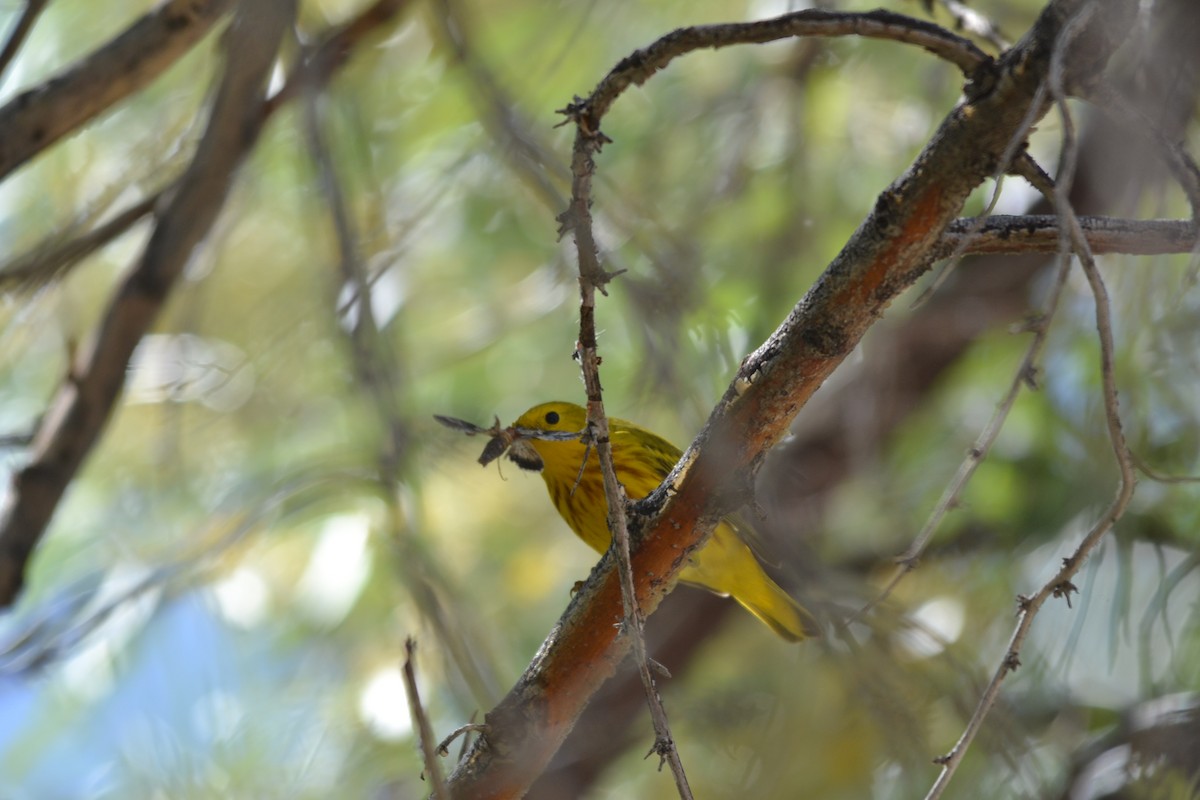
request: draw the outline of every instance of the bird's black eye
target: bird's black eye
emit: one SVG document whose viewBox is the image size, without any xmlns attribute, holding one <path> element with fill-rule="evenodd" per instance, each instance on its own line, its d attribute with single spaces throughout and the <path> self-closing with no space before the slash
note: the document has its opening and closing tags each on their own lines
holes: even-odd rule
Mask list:
<svg viewBox="0 0 1200 800">
<path fill-rule="evenodd" d="M 560 418 L 559 414 L 554 411 L 550 411 L 545 414 L 545 421 L 549 424 L 553 425 L 558 423 Z"/>
</svg>

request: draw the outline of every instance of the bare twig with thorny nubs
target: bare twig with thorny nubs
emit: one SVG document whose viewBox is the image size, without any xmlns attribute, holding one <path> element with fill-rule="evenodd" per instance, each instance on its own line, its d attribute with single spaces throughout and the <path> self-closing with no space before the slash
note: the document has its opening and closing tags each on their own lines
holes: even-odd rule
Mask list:
<svg viewBox="0 0 1200 800">
<path fill-rule="evenodd" d="M 750 22 L 695 26 L 678 29 L 626 57 L 607 74 L 585 100 L 577 98 L 565 111 L 583 132 L 600 137 L 599 123 L 616 99 L 630 86 L 641 85 L 676 58 L 699 49 L 768 42 L 797 37 L 833 37 L 854 35 L 917 45 L 957 66 L 968 78 L 993 64 L 992 59 L 969 40 L 954 34 L 935 24 L 883 10 L 862 13 L 834 12 L 821 9 L 806 9 L 765 20 Z"/>
<path fill-rule="evenodd" d="M 641 677 L 656 737 L 652 751 L 670 766 L 679 796 L 684 800 L 691 800 L 692 794 L 682 762 L 672 736 L 666 713 L 650 670 L 644 637 L 644 618 L 638 600 L 631 564 L 626 510 L 627 499 L 623 488 L 617 479 L 613 462 L 607 417 L 604 410 L 599 370 L 600 359 L 597 352 L 595 317 L 595 292 L 605 292 L 604 286 L 616 275 L 602 269 L 594 237 L 591 214 L 591 179 L 595 171 L 594 157 L 607 139 L 596 129 L 590 129 L 579 119 L 572 118 L 577 127 L 572 163 L 572 200 L 560 219 L 563 231 L 572 232 L 579 262 L 580 305 L 580 333 L 576 352 L 584 379 L 587 398 L 588 431 L 597 453 L 607 501 L 607 520 L 620 576 L 624 613 L 623 630 L 629 636 L 636 667 Z"/>
<path fill-rule="evenodd" d="M 656 737 L 652 750 L 670 767 L 681 800 L 691 800 L 692 794 L 682 762 L 670 731 L 669 722 L 650 669 L 644 638 L 644 619 L 638 600 L 631 566 L 625 492 L 616 477 L 607 418 L 604 410 L 597 349 L 595 318 L 595 292 L 605 293 L 604 287 L 616 275 L 602 269 L 593 233 L 591 213 L 591 179 L 595 171 L 594 157 L 607 139 L 599 130 L 589 128 L 579 119 L 572 119 L 578 125 L 572 160 L 572 197 L 567 210 L 560 218 L 564 230 L 572 233 L 579 261 L 580 283 L 580 333 L 576 352 L 584 379 L 587 398 L 588 430 L 595 445 L 603 480 L 608 510 L 607 519 L 620 575 L 624 614 L 623 628 L 630 639 L 636 667 L 641 677 Z"/>
<path fill-rule="evenodd" d="M 598 127 L 601 119 L 618 95 L 631 85 L 642 83 L 677 56 L 701 48 L 772 40 L 802 35 L 843 35 L 852 33 L 918 44 L 970 72 L 990 60 L 970 42 L 945 31 L 939 27 L 886 12 L 863 14 L 835 14 L 811 10 L 759 22 L 680 29 L 620 62 L 585 101 L 576 100 L 562 111 L 578 127 L 572 161 L 572 201 L 560 219 L 563 231 L 573 233 L 579 260 L 581 303 L 578 354 L 585 382 L 590 430 L 595 442 L 608 504 L 608 521 L 617 555 L 627 628 L 657 735 L 653 750 L 670 763 L 680 797 L 692 797 L 650 669 L 642 633 L 643 621 L 630 564 L 625 495 L 613 468 L 607 421 L 603 405 L 595 331 L 595 291 L 605 292 L 604 286 L 615 276 L 601 267 L 591 219 L 591 180 L 595 170 L 594 156 L 608 140 Z"/>
<path fill-rule="evenodd" d="M 425 772 L 433 786 L 433 799 L 438 800 L 449 800 L 450 796 L 441 767 L 431 725 L 421 703 L 413 664 L 416 648 L 416 641 L 410 637 L 405 642 L 406 655 L 402 672 L 410 714 L 417 730 L 424 763 Z"/>
<path fill-rule="evenodd" d="M 1064 559 L 1060 569 L 1032 596 L 1018 597 L 1018 620 L 1004 655 L 960 738 L 951 751 L 937 760 L 943 768 L 925 799 L 930 800 L 940 798 L 974 738 L 997 699 L 1003 680 L 1020 666 L 1021 649 L 1038 611 L 1051 596 L 1068 599 L 1077 589 L 1071 581 L 1089 555 L 1127 509 L 1136 485 L 1133 460 L 1125 438 L 1121 421 L 1115 375 L 1111 308 L 1106 288 L 1068 197 L 1077 158 L 1077 144 L 1072 117 L 1067 105 L 1063 74 L 1063 53 L 1076 31 L 1082 28 L 1092 14 L 1093 7 L 1085 6 L 1066 26 L 1052 55 L 1047 85 L 1063 122 L 1063 155 L 1058 186 L 1052 198 L 1063 228 L 1063 259 L 1069 258 L 1068 247 L 1077 256 L 1093 294 L 1100 357 L 1103 406 L 1110 442 L 1119 471 L 1119 482 L 1114 498 L 1071 555 Z"/>
</svg>

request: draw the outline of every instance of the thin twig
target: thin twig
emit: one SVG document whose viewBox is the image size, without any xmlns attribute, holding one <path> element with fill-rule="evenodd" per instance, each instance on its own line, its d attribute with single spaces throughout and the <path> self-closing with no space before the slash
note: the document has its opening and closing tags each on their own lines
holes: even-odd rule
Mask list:
<svg viewBox="0 0 1200 800">
<path fill-rule="evenodd" d="M 13 288 L 27 293 L 59 280 L 75 265 L 127 231 L 142 218 L 153 211 L 166 192 L 175 187 L 177 182 L 173 182 L 133 203 L 105 222 L 75 238 L 62 241 L 62 231 L 55 233 L 44 242 L 11 262 L 0 273 L 0 291 Z"/>
<path fill-rule="evenodd" d="M 999 201 L 1005 177 L 1018 163 L 1023 163 L 1022 171 L 1039 177 L 1042 173 L 1025 150 L 1026 136 L 1041 116 L 1045 97 L 1045 83 L 1041 83 L 1018 129 L 1006 146 L 993 173 L 993 186 L 988 205 L 973 220 L 972 224 L 959 241 L 954 251 L 947 256 L 948 261 L 925 289 L 912 303 L 912 309 L 920 307 L 941 287 L 953 272 L 966 247 L 983 228 Z"/>
<path fill-rule="evenodd" d="M 1152 467 L 1142 458 L 1131 452 L 1134 465 L 1149 479 L 1158 483 L 1169 484 L 1185 484 L 1200 483 L 1200 475 L 1173 475 L 1164 473 Z"/>
<path fill-rule="evenodd" d="M 21 448 L 29 446 L 34 438 L 34 434 L 29 431 L 24 432 L 0 434 L 0 449 Z"/>
<path fill-rule="evenodd" d="M 1136 484 L 1133 461 L 1126 442 L 1120 418 L 1114 366 L 1114 346 L 1110 305 L 1106 289 L 1068 197 L 1074 174 L 1077 152 L 1073 123 L 1063 88 L 1063 54 L 1075 31 L 1083 26 L 1091 16 L 1094 6 L 1087 5 L 1066 25 L 1052 54 L 1048 83 L 1063 122 L 1063 157 L 1058 186 L 1053 198 L 1055 208 L 1063 222 L 1064 234 L 1077 255 L 1093 294 L 1100 355 L 1103 405 L 1110 443 L 1121 476 L 1113 500 L 1053 577 L 1032 597 L 1018 597 L 1018 620 L 1005 654 L 983 694 L 962 735 L 951 751 L 937 760 L 943 768 L 925 799 L 930 800 L 940 798 L 999 695 L 1003 681 L 1020 666 L 1020 653 L 1035 616 L 1050 597 L 1069 598 L 1077 589 L 1071 581 L 1090 553 L 1124 513 L 1133 495 Z"/>
<path fill-rule="evenodd" d="M 651 751 L 669 764 L 681 800 L 691 800 L 692 794 L 683 765 L 674 742 L 664 708 L 649 667 L 644 638 L 644 623 L 631 567 L 625 493 L 616 476 L 607 419 L 604 410 L 597 349 L 595 319 L 595 295 L 614 275 L 605 271 L 600 264 L 592 230 L 591 205 L 591 180 L 595 170 L 594 155 L 604 143 L 604 136 L 580 123 L 577 131 L 572 162 L 572 198 L 569 207 L 560 218 L 563 228 L 572 231 L 579 261 L 581 306 L 578 354 L 586 388 L 589 429 L 597 453 L 603 480 L 607 505 L 607 519 L 617 560 L 624 610 L 623 628 L 630 640 L 636 667 L 640 674 L 656 737 Z"/>
<path fill-rule="evenodd" d="M 1061 259 L 1054 284 L 1043 309 L 1030 326 L 1034 333 L 1034 337 L 1011 381 L 1008 389 L 989 421 L 970 448 L 921 529 L 903 554 L 897 557 L 898 566 L 892 577 L 879 593 L 855 615 L 854 619 L 860 619 L 889 597 L 905 576 L 917 568 L 920 558 L 948 512 L 957 506 L 963 492 L 978 467 L 986 458 L 1005 423 L 1023 387 L 1036 388 L 1037 365 L 1045 346 L 1051 321 L 1056 313 L 1070 267 L 1069 257 Z"/>
<path fill-rule="evenodd" d="M 1053 192 L 1054 180 L 1037 162 L 1028 151 L 1028 149 L 1020 152 L 1015 161 L 1009 168 L 1009 173 L 1023 178 L 1036 190 L 1046 196 Z"/>
<path fill-rule="evenodd" d="M 431 725 L 421 703 L 415 675 L 414 659 L 416 647 L 416 641 L 410 636 L 405 642 L 406 657 L 403 667 L 403 679 L 410 713 L 419 736 L 419 743 L 423 758 L 425 772 L 433 786 L 433 797 L 437 800 L 449 800 L 450 796 L 441 767 Z"/>
<path fill-rule="evenodd" d="M 392 22 L 407 5 L 407 0 L 377 0 L 352 18 L 323 32 L 320 42 L 307 48 L 301 60 L 291 69 L 283 86 L 264 103 L 263 114 L 268 117 L 284 104 L 292 100 L 301 92 L 327 84 L 329 80 L 350 57 L 355 49 L 366 36 Z"/>
<path fill-rule="evenodd" d="M 473 732 L 486 734 L 490 727 L 485 723 L 468 723 L 456 729 L 439 743 L 437 747 L 437 754 L 444 757 L 449 754 L 449 747 L 455 739 Z"/>
</svg>

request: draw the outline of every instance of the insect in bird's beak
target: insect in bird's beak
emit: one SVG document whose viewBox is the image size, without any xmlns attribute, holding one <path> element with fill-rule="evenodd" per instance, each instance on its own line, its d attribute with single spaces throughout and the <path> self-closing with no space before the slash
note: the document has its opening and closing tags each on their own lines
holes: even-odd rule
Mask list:
<svg viewBox="0 0 1200 800">
<path fill-rule="evenodd" d="M 519 428 L 515 426 L 501 427 L 498 416 L 494 418 L 494 424 L 488 429 L 462 419 L 442 415 L 434 415 L 435 419 L 444 426 L 464 432 L 469 436 L 486 435 L 490 437 L 478 461 L 481 465 L 486 466 L 507 451 L 510 459 L 524 470 L 541 471 L 545 463 L 536 451 L 526 440 L 535 439 L 562 441 L 580 438 L 584 432 L 543 431 L 536 429 Z"/>
<path fill-rule="evenodd" d="M 434 414 L 434 419 L 443 425 L 452 429 L 463 431 L 470 436 L 486 433 L 492 435 L 498 432 L 500 425 L 498 416 L 494 418 L 494 425 L 490 428 L 484 428 L 474 423 L 458 418 L 442 415 Z"/>
<path fill-rule="evenodd" d="M 498 416 L 494 418 L 494 424 L 489 428 L 484 428 L 468 421 L 453 417 L 441 415 L 434 415 L 435 419 L 444 426 L 464 432 L 469 436 L 482 435 L 488 435 L 490 438 L 478 460 L 481 465 L 486 466 L 504 453 L 513 442 L 517 435 L 517 430 L 513 426 L 502 428 Z"/>
</svg>

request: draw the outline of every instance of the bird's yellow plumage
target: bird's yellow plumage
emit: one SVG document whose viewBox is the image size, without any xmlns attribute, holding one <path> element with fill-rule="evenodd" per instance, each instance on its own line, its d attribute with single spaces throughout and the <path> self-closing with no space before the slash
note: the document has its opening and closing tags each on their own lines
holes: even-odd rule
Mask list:
<svg viewBox="0 0 1200 800">
<path fill-rule="evenodd" d="M 810 615 L 766 575 L 753 554 L 730 522 L 722 521 L 704 547 L 692 555 L 690 564 L 680 572 L 681 581 L 731 596 L 783 638 L 794 642 L 815 634 L 817 629 Z M 597 454 L 579 439 L 551 439 L 519 438 L 509 450 L 509 457 L 521 467 L 540 471 L 556 509 L 576 534 L 595 550 L 604 553 L 610 545 L 605 495 Z M 616 475 L 633 501 L 643 498 L 662 482 L 681 455 L 681 450 L 655 434 L 626 421 L 609 418 L 609 429 Z M 533 407 L 522 415 L 509 430 L 518 429 L 571 433 L 581 431 L 586 426 L 586 410 L 568 402 L 549 402 Z M 585 453 L 588 457 L 587 467 L 580 472 Z"/>
</svg>

